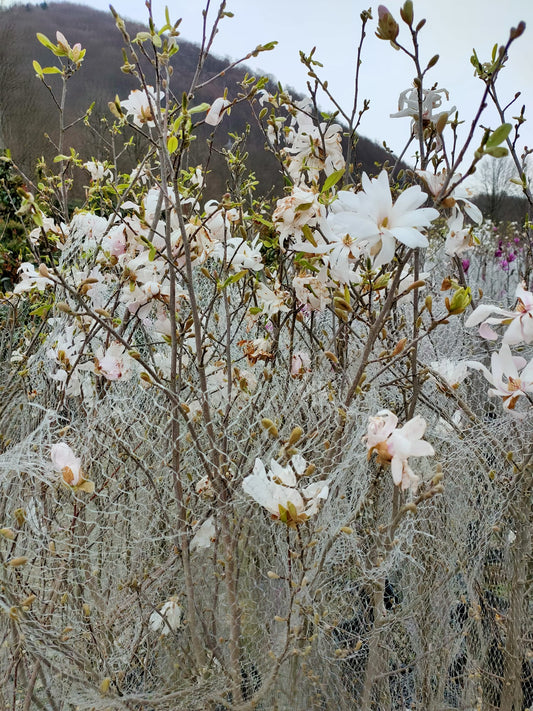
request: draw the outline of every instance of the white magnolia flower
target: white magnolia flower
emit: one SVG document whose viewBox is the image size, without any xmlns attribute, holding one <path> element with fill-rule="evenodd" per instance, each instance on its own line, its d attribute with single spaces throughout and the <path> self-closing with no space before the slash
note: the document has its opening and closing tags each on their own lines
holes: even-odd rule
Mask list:
<svg viewBox="0 0 533 711">
<path fill-rule="evenodd" d="M 448 359 L 443 359 L 439 361 L 434 361 L 430 363 L 430 367 L 453 389 L 457 389 L 459 385 L 468 375 L 468 368 L 466 362 L 458 362 Z"/>
<path fill-rule="evenodd" d="M 42 216 L 42 227 L 36 227 L 29 233 L 28 238 L 31 243 L 35 245 L 42 239 L 43 232 L 59 240 L 61 246 L 68 234 L 68 229 L 64 222 L 59 225 L 58 226 L 53 218 Z"/>
<path fill-rule="evenodd" d="M 157 632 L 164 636 L 168 635 L 171 632 L 175 632 L 181 625 L 183 614 L 183 610 L 176 597 L 171 597 L 168 601 L 164 603 L 160 610 L 155 610 L 151 615 L 149 619 L 149 626 L 152 631 Z"/>
<path fill-rule="evenodd" d="M 256 458 L 253 473 L 244 479 L 242 485 L 244 491 L 271 514 L 273 519 L 278 519 L 289 525 L 293 526 L 306 520 L 318 511 L 319 503 L 328 498 L 329 488 L 328 482 L 314 482 L 301 490 L 297 488 L 298 478 L 302 476 L 306 469 L 306 461 L 299 455 L 294 455 L 285 468 L 275 460 L 271 459 L 270 468 L 268 475 L 261 459 Z"/>
<path fill-rule="evenodd" d="M 291 236 L 302 237 L 302 228 L 306 225 L 310 227 L 316 227 L 325 216 L 325 208 L 318 200 L 318 191 L 305 185 L 293 185 L 290 195 L 278 200 L 272 218 L 279 233 L 279 245 L 283 248 L 284 241 Z"/>
<path fill-rule="evenodd" d="M 483 216 L 479 208 L 471 201 L 472 191 L 462 183 L 455 188 L 442 203 L 443 207 L 457 209 L 459 202 L 466 213 L 476 224 L 480 225 L 483 220 Z M 446 169 L 436 174 L 427 171 L 417 170 L 416 172 L 425 182 L 432 196 L 437 197 L 441 192 L 448 177 Z M 452 187 L 462 179 L 462 175 L 457 173 L 453 175 L 448 184 L 448 188 Z"/>
<path fill-rule="evenodd" d="M 64 442 L 60 442 L 52 445 L 50 453 L 53 467 L 56 472 L 60 473 L 64 483 L 71 487 L 91 493 L 95 490 L 93 482 L 86 480 L 81 469 L 81 459 L 76 456 L 70 446 Z"/>
<path fill-rule="evenodd" d="M 222 120 L 227 108 L 231 102 L 223 97 L 219 97 L 214 101 L 209 109 L 205 118 L 205 123 L 209 125 L 215 126 L 219 124 Z"/>
<path fill-rule="evenodd" d="M 88 170 L 91 176 L 91 181 L 97 181 L 102 180 L 107 177 L 111 180 L 113 180 L 113 174 L 111 170 L 106 168 L 104 164 L 98 161 L 89 161 L 84 163 L 84 167 Z"/>
<path fill-rule="evenodd" d="M 134 124 L 141 128 L 144 124 L 152 128 L 155 124 L 153 112 L 157 104 L 157 99 L 154 88 L 148 84 L 145 90 L 133 90 L 129 95 L 128 100 L 122 101 L 121 105 L 125 110 L 127 115 L 132 115 Z M 160 98 L 163 98 L 165 92 L 160 92 Z"/>
<path fill-rule="evenodd" d="M 195 530 L 195 534 L 191 540 L 190 547 L 191 552 L 200 549 L 205 549 L 209 548 L 215 539 L 216 531 L 214 520 L 214 516 L 211 516 Z"/>
<path fill-rule="evenodd" d="M 511 345 L 524 342 L 528 344 L 533 342 L 533 293 L 526 290 L 523 285 L 519 285 L 516 290 L 517 303 L 514 311 L 495 306 L 482 304 L 477 307 L 465 322 L 466 327 L 481 324 L 479 332 L 482 337 L 489 340 L 496 340 L 498 335 L 490 326 L 500 324 L 504 324 L 508 326 L 501 342 Z M 502 318 L 488 317 L 492 313 L 500 314 Z"/>
<path fill-rule="evenodd" d="M 43 292 L 47 286 L 53 286 L 54 282 L 39 271 L 32 264 L 24 261 L 18 269 L 18 273 L 21 275 L 21 279 L 19 283 L 15 285 L 14 294 L 18 294 L 32 290 L 33 288 L 37 288 L 41 292 Z"/>
<path fill-rule="evenodd" d="M 289 296 L 288 292 L 281 290 L 279 282 L 274 283 L 274 290 L 269 289 L 264 283 L 260 282 L 257 285 L 256 294 L 259 304 L 266 315 L 271 316 L 279 312 L 286 312 L 290 309 L 286 303 Z"/>
<path fill-rule="evenodd" d="M 444 114 L 448 115 L 456 111 L 456 107 L 453 106 L 446 110 L 434 113 L 435 109 L 439 109 L 442 104 L 442 94 L 449 100 L 449 95 L 447 89 L 431 89 L 422 91 L 422 103 L 420 107 L 418 89 L 416 88 L 410 88 L 401 92 L 398 102 L 398 112 L 390 115 L 391 118 L 408 117 L 412 118 L 412 129 L 415 135 L 418 135 L 420 112 L 424 128 L 430 124 L 435 125 Z"/>
<path fill-rule="evenodd" d="M 428 425 L 422 416 L 416 416 L 410 420 L 401 428 L 397 428 L 397 416 L 388 410 L 379 411 L 376 417 L 370 417 L 367 434 L 362 440 L 366 442 L 369 458 L 375 450 L 380 464 L 390 463 L 393 482 L 403 490 L 412 488 L 415 493 L 420 479 L 409 466 L 408 457 L 430 456 L 434 455 L 434 448 L 422 438 Z"/>
<path fill-rule="evenodd" d="M 383 170 L 378 177 L 371 180 L 364 172 L 362 178 L 363 190 L 358 193 L 343 191 L 339 192 L 337 204 L 333 204 L 333 214 L 328 218 L 328 222 L 335 233 L 349 236 L 356 244 L 364 247 L 370 256 L 374 258 L 374 266 L 379 267 L 391 261 L 394 256 L 397 240 L 411 248 L 428 246 L 428 240 L 419 230 L 427 226 L 440 215 L 434 208 L 421 208 L 427 197 L 418 186 L 412 186 L 401 193 L 393 205 L 387 172 Z"/>
<path fill-rule="evenodd" d="M 317 180 L 322 169 L 328 176 L 335 171 L 344 169 L 345 165 L 341 142 L 342 128 L 338 123 L 329 125 L 323 121 L 318 127 L 314 122 L 312 116 L 313 108 L 309 98 L 294 102 L 294 116 L 292 124 L 292 129 L 287 136 L 287 146 L 283 151 L 287 159 L 287 166 L 289 174 L 296 183 L 300 182 L 304 173 L 308 173 L 309 181 Z"/>
<path fill-rule="evenodd" d="M 297 300 L 313 311 L 324 311 L 331 300 L 331 295 L 327 285 L 328 283 L 327 271 L 325 267 L 315 275 L 302 275 L 294 277 L 292 283 Z"/>
<path fill-rule="evenodd" d="M 448 229 L 445 246 L 445 253 L 449 256 L 459 255 L 473 247 L 474 243 L 471 229 L 463 227 L 463 216 L 460 211 L 455 210 L 447 221 Z"/>
<path fill-rule="evenodd" d="M 257 236 L 250 244 L 240 237 L 230 237 L 224 242 L 217 242 L 211 255 L 222 260 L 225 258 L 226 262 L 236 272 L 246 269 L 254 271 L 260 271 L 263 267 L 263 263 L 260 248 L 259 236 Z"/>
<path fill-rule="evenodd" d="M 528 363 L 521 356 L 513 356 L 507 343 L 503 343 L 498 354 L 493 352 L 491 359 L 491 371 L 477 361 L 466 361 L 468 367 L 482 372 L 484 376 L 493 387 L 488 390 L 489 396 L 501 397 L 503 406 L 509 410 L 514 410 L 521 396 L 529 396 L 533 391 L 533 359 Z M 525 415 L 514 413 L 521 417 Z"/>
</svg>

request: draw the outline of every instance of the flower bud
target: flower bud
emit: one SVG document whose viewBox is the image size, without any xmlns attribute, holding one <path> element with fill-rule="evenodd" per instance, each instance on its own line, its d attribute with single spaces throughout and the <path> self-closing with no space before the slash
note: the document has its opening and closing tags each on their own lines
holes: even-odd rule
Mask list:
<svg viewBox="0 0 533 711">
<path fill-rule="evenodd" d="M 455 292 L 450 302 L 448 298 L 445 299 L 445 303 L 450 315 L 456 315 L 462 313 L 471 302 L 471 291 L 469 287 L 460 287 Z"/>
<path fill-rule="evenodd" d="M 28 558 L 24 556 L 13 558 L 12 559 L 8 561 L 7 565 L 11 567 L 19 567 L 23 566 L 28 562 Z"/>
<path fill-rule="evenodd" d="M 275 437 L 274 438 L 278 436 L 278 430 L 273 421 L 267 418 L 263 418 L 261 421 L 263 427 L 267 430 L 270 435 L 270 436 Z"/>
<path fill-rule="evenodd" d="M 398 24 L 385 6 L 381 5 L 378 8 L 378 30 L 376 31 L 376 35 L 379 39 L 388 40 L 394 42 L 398 35 L 399 31 L 399 26 Z"/>
<path fill-rule="evenodd" d="M 411 26 L 413 22 L 414 17 L 413 8 L 413 4 L 412 0 L 406 0 L 403 6 L 400 10 L 400 14 L 402 19 L 407 25 Z"/>
<path fill-rule="evenodd" d="M 296 426 L 292 431 L 288 441 L 288 445 L 289 447 L 297 443 L 303 434 L 303 430 L 300 426 Z"/>
</svg>

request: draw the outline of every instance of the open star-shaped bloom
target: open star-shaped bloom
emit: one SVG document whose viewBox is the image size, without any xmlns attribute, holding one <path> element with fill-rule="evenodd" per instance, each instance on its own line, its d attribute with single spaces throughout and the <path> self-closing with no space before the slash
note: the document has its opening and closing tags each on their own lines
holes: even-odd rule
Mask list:
<svg viewBox="0 0 533 711">
<path fill-rule="evenodd" d="M 501 397 L 503 406 L 509 410 L 514 410 L 521 396 L 529 397 L 533 390 L 533 359 L 528 363 L 521 356 L 513 356 L 507 343 L 503 343 L 498 354 L 494 352 L 491 357 L 491 370 L 476 361 L 467 361 L 466 365 L 470 368 L 481 371 L 490 384 L 495 387 L 488 389 L 488 395 L 494 397 Z M 524 417 L 522 413 L 515 413 L 518 417 Z"/>
<path fill-rule="evenodd" d="M 365 172 L 362 177 L 363 190 L 357 193 L 342 190 L 338 196 L 338 200 L 332 207 L 332 214 L 328 221 L 333 231 L 337 234 L 350 235 L 357 245 L 361 245 L 374 260 L 374 267 L 379 267 L 391 261 L 394 256 L 396 240 L 411 248 L 428 246 L 428 239 L 419 230 L 428 226 L 440 214 L 433 208 L 421 208 L 427 197 L 419 186 L 413 186 L 402 192 L 393 204 L 387 171 L 383 170 L 378 177 L 371 180 Z"/>
<path fill-rule="evenodd" d="M 389 410 L 382 410 L 374 417 L 370 417 L 367 434 L 362 438 L 366 443 L 369 457 L 376 451 L 380 465 L 390 463 L 393 482 L 403 490 L 412 488 L 415 493 L 420 479 L 412 470 L 408 461 L 409 457 L 431 456 L 435 454 L 432 445 L 422 439 L 427 426 L 426 421 L 420 416 L 416 416 L 410 420 L 401 428 L 397 428 L 398 417 Z"/>
<path fill-rule="evenodd" d="M 152 86 L 147 85 L 145 91 L 137 90 L 130 92 L 128 99 L 121 102 L 121 106 L 125 111 L 127 115 L 132 115 L 134 124 L 140 128 L 144 125 L 151 127 L 155 126 L 153 111 L 157 104 L 155 91 Z M 164 93 L 160 91 L 160 97 L 163 98 Z"/>
<path fill-rule="evenodd" d="M 298 489 L 298 477 L 303 476 L 305 472 L 307 464 L 303 457 L 294 454 L 288 465 L 284 467 L 275 460 L 271 459 L 270 468 L 268 474 L 261 459 L 256 458 L 253 473 L 244 479 L 242 485 L 244 491 L 271 514 L 272 518 L 280 520 L 289 525 L 294 526 L 305 521 L 317 512 L 321 500 L 327 499 L 329 487 L 327 482 L 321 481 L 312 483 L 302 489 Z"/>
<path fill-rule="evenodd" d="M 528 344 L 533 342 L 533 293 L 526 290 L 523 285 L 519 285 L 516 290 L 517 303 L 514 311 L 491 305 L 485 304 L 479 305 L 464 323 L 468 327 L 481 324 L 479 332 L 482 337 L 488 340 L 496 340 L 498 335 L 491 327 L 492 325 L 503 324 L 508 326 L 501 342 L 511 345 L 522 343 Z M 501 314 L 501 318 L 489 317 L 491 313 Z"/>
</svg>

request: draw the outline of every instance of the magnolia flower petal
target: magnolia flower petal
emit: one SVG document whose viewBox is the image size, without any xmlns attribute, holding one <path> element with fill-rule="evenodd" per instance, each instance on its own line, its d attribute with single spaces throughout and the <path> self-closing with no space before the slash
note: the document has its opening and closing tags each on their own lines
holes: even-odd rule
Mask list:
<svg viewBox="0 0 533 711">
<path fill-rule="evenodd" d="M 412 227 L 394 227 L 390 230 L 396 239 L 407 246 L 412 248 L 419 247 L 428 247 L 428 242 L 427 238 L 417 230 Z"/>
<path fill-rule="evenodd" d="M 495 306 L 486 304 L 482 304 L 477 307 L 468 318 L 465 323 L 466 327 L 474 326 L 479 324 L 488 318 L 490 314 L 495 313 L 500 314 L 506 317 L 511 317 L 515 315 L 514 312 Z"/>
</svg>

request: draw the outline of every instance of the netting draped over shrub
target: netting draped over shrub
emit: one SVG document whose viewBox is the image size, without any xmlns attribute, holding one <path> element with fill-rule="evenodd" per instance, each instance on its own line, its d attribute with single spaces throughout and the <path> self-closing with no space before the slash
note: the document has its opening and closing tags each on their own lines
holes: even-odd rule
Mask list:
<svg viewBox="0 0 533 711">
<path fill-rule="evenodd" d="M 111 155 L 83 163 L 91 176 L 85 208 L 68 215 L 69 176 L 83 161 L 67 150 L 62 122 L 56 170 L 22 192 L 21 215 L 35 224 L 27 239 L 33 258 L 21 266 L 18 284 L 2 297 L 2 384 L 0 468 L 0 704 L 5 709 L 198 709 L 521 710 L 533 705 L 533 631 L 531 625 L 531 488 L 533 425 L 533 296 L 528 287 L 531 245 L 525 229 L 502 263 L 500 244 L 464 189 L 458 168 L 468 147 L 447 149 L 456 128 L 453 109 L 441 110 L 446 90 L 428 87 L 418 53 L 418 27 L 409 0 L 400 15 L 414 42 L 408 50 L 399 39 L 399 26 L 383 5 L 378 10 L 378 35 L 413 57 L 417 71 L 416 87 L 401 94 L 399 117 L 411 118 L 411 139 L 418 147 L 416 171 L 389 164 L 372 176 L 357 174 L 357 89 L 353 113 L 326 117 L 317 111 L 316 92 L 328 86 L 317 76 L 314 55 L 303 56 L 313 82 L 312 100 L 295 101 L 285 92 L 269 93 L 263 79 L 250 78 L 211 104 L 195 104 L 195 92 L 211 80 L 203 68 L 213 35 L 207 34 L 189 94 L 173 97 L 167 58 L 177 51 L 178 28 L 170 22 L 130 38 L 121 18 L 115 17 L 125 45 L 125 70 L 139 78 L 139 90 L 110 102 L 116 142 L 126 124 L 148 137 L 148 151 L 134 172 L 118 176 Z M 248 101 L 286 180 L 285 195 L 261 199 L 246 165 L 245 135 L 220 138 L 228 110 Z M 212 149 L 226 156 L 229 189 L 217 202 L 202 199 L 210 167 L 188 165 L 188 151 L 200 123 L 213 127 Z M 35 65 L 37 76 L 46 83 L 54 72 L 64 91 L 85 53 L 58 32 L 56 42 L 38 36 L 53 55 L 57 71 Z M 498 156 L 513 126 L 482 131 L 470 169 L 486 154 Z M 519 25 L 493 63 L 475 67 L 490 96 L 509 47 L 525 29 Z M 141 53 L 152 61 L 150 78 L 138 60 Z M 212 32 L 225 15 L 222 3 Z M 363 12 L 363 30 L 373 18 Z"/>
</svg>

